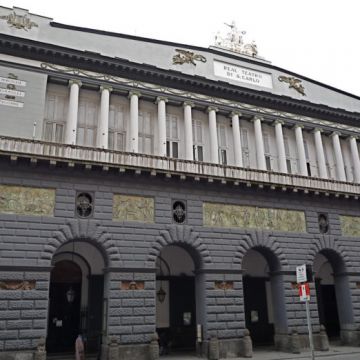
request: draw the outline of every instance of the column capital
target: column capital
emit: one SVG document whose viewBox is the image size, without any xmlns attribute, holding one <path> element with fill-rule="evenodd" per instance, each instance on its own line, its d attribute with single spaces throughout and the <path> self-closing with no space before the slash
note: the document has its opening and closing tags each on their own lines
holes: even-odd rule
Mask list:
<svg viewBox="0 0 360 360">
<path fill-rule="evenodd" d="M 229 115 L 231 118 L 235 116 L 238 116 L 239 118 L 242 117 L 242 113 L 238 110 L 233 110 L 235 111 L 232 111 Z"/>
<path fill-rule="evenodd" d="M 351 140 L 352 139 L 358 140 L 359 138 L 359 137 L 355 135 L 351 135 L 347 138 Z"/>
<path fill-rule="evenodd" d="M 279 119 L 275 120 L 272 124 L 274 126 L 278 124 L 283 125 L 284 125 L 284 121 Z"/>
<path fill-rule="evenodd" d="M 107 91 L 112 92 L 113 90 L 113 89 L 110 85 L 104 84 L 105 85 L 101 85 L 100 88 L 100 92 L 102 92 L 104 90 L 109 90 Z"/>
<path fill-rule="evenodd" d="M 80 80 L 76 79 L 70 79 L 68 84 L 70 88 L 72 86 L 70 85 L 76 84 L 80 87 L 82 86 L 82 82 Z"/>
<path fill-rule="evenodd" d="M 131 98 L 133 96 L 141 97 L 141 95 L 140 91 L 136 90 L 132 90 L 130 91 L 129 92 L 128 97 Z"/>
<path fill-rule="evenodd" d="M 168 102 L 168 98 L 167 98 L 163 96 L 158 96 L 155 101 L 155 104 L 157 104 L 162 101 L 164 101 L 166 103 Z"/>
<path fill-rule="evenodd" d="M 209 108 L 208 106 L 206 110 L 208 113 L 212 111 L 218 112 L 219 109 L 217 107 L 213 106 L 209 106 Z"/>
<path fill-rule="evenodd" d="M 184 101 L 183 103 L 183 107 L 188 106 L 192 107 L 191 108 L 195 107 L 195 103 L 191 101 Z"/>
<path fill-rule="evenodd" d="M 336 131 L 333 131 L 330 136 L 332 137 L 335 136 L 340 136 L 340 132 Z"/>
<path fill-rule="evenodd" d="M 324 131 L 320 128 L 315 128 L 311 131 L 314 133 L 318 132 L 321 133 Z"/>
<path fill-rule="evenodd" d="M 251 122 L 253 122 L 257 120 L 263 121 L 265 119 L 261 116 L 255 115 L 251 120 Z"/>
<path fill-rule="evenodd" d="M 304 129 L 304 125 L 300 124 L 295 124 L 294 126 L 295 130 L 297 128 Z"/>
</svg>

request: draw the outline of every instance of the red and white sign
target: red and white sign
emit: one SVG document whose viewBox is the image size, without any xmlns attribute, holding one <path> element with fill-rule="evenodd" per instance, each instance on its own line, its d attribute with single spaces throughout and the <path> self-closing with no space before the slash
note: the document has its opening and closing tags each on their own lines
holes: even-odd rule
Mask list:
<svg viewBox="0 0 360 360">
<path fill-rule="evenodd" d="M 310 300 L 310 290 L 308 282 L 303 284 L 299 285 L 299 291 L 300 301 L 301 301 L 305 302 Z"/>
</svg>

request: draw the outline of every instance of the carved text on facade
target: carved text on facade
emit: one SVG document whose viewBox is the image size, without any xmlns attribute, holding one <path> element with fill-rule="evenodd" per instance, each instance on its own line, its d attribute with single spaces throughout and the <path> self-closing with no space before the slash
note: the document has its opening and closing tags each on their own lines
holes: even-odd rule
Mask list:
<svg viewBox="0 0 360 360">
<path fill-rule="evenodd" d="M 150 197 L 145 197 L 124 195 L 116 194 L 113 198 L 113 221 L 135 221 L 149 223 L 154 223 L 154 199 Z"/>
<path fill-rule="evenodd" d="M 301 211 L 297 211 L 282 209 L 253 207 L 249 206 L 229 205 L 213 203 L 203 203 L 203 216 L 204 226 L 215 227 L 222 227 L 229 228 L 233 227 L 238 228 L 250 228 L 289 232 L 297 232 L 301 233 L 306 232 L 305 214 Z"/>
<path fill-rule="evenodd" d="M 29 187 L 5 185 L 0 185 L 0 213 L 23 215 L 48 216 L 53 216 L 55 204 L 55 189 L 46 189 Z"/>
</svg>

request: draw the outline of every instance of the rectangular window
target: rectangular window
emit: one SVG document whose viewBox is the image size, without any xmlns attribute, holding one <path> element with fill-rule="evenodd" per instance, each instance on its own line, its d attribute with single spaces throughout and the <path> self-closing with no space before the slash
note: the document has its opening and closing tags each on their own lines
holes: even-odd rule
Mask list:
<svg viewBox="0 0 360 360">
<path fill-rule="evenodd" d="M 152 118 L 151 113 L 147 112 L 144 112 L 140 111 L 139 114 L 139 152 L 141 153 L 148 154 L 152 154 L 153 152 L 153 138 L 152 125 L 151 127 L 152 122 Z"/>
<path fill-rule="evenodd" d="M 77 140 L 77 144 L 85 146 L 94 147 L 96 143 L 97 119 L 98 112 L 97 106 L 93 99 L 87 98 L 81 98 L 79 104 L 78 119 Z"/>
<path fill-rule="evenodd" d="M 226 150 L 222 149 L 220 149 L 220 163 L 223 165 L 227 165 L 227 155 Z"/>
<path fill-rule="evenodd" d="M 47 94 L 46 102 L 45 107 L 45 115 L 43 133 L 43 139 L 46 141 L 61 143 L 64 141 L 64 132 L 66 120 L 67 105 L 67 101 L 65 96 L 57 94 Z"/>
<path fill-rule="evenodd" d="M 193 156 L 195 161 L 203 161 L 203 129 L 202 122 L 203 121 L 194 119 L 192 124 L 193 130 Z"/>
<path fill-rule="evenodd" d="M 265 155 L 266 167 L 267 171 L 271 171 L 272 170 L 271 165 L 271 157 L 269 155 Z"/>
<path fill-rule="evenodd" d="M 287 171 L 290 175 L 292 172 L 291 165 L 291 161 L 290 159 L 286 159 Z"/>
<path fill-rule="evenodd" d="M 168 157 L 177 158 L 178 158 L 179 154 L 178 153 L 179 146 L 178 127 L 178 117 L 174 115 L 170 114 L 168 114 L 166 118 L 166 131 L 167 141 L 166 145 L 167 147 L 166 152 Z"/>
<path fill-rule="evenodd" d="M 108 146 L 110 150 L 124 151 L 126 146 L 126 135 L 124 117 L 124 112 L 122 107 L 118 104 L 111 104 L 109 110 L 109 127 Z"/>
<path fill-rule="evenodd" d="M 244 128 L 241 128 L 241 142 L 242 150 L 243 166 L 247 168 L 251 167 L 250 166 L 249 152 L 248 143 L 248 130 Z"/>
</svg>

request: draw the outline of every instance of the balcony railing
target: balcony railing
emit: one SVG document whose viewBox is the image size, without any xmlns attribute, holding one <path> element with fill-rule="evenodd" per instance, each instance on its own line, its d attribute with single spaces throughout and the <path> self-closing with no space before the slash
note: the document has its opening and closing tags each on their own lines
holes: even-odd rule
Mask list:
<svg viewBox="0 0 360 360">
<path fill-rule="evenodd" d="M 298 175 L 264 171 L 260 170 L 178 159 L 142 154 L 124 152 L 48 142 L 26 139 L 0 136 L 0 154 L 57 161 L 88 164 L 111 167 L 139 169 L 158 172 L 204 178 L 210 178 L 242 183 L 253 183 L 276 187 L 291 188 L 296 189 L 348 195 L 356 196 L 360 194 L 360 184 L 302 176 Z"/>
</svg>

